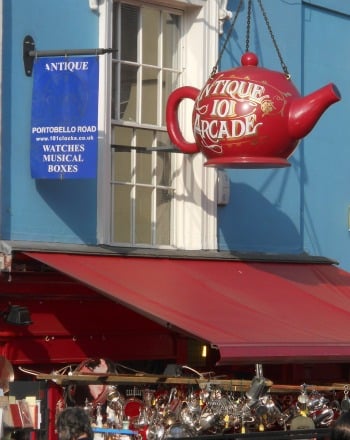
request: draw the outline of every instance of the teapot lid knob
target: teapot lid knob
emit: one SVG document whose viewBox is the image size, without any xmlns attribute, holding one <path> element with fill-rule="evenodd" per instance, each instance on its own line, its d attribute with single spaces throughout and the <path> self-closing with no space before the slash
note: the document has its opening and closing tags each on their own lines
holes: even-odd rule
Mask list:
<svg viewBox="0 0 350 440">
<path fill-rule="evenodd" d="M 251 52 L 247 52 L 243 54 L 241 58 L 241 64 L 244 66 L 249 66 L 247 65 L 256 66 L 258 65 L 258 58 L 256 54 Z"/>
</svg>

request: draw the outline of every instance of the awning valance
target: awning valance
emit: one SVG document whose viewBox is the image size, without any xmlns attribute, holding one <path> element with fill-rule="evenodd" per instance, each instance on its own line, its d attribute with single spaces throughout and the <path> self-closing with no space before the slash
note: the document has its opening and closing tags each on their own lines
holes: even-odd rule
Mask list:
<svg viewBox="0 0 350 440">
<path fill-rule="evenodd" d="M 326 361 L 332 359 L 350 360 L 350 274 L 331 264 L 232 261 L 118 256 L 33 252 L 26 252 L 27 255 L 90 286 L 102 294 L 147 317 L 169 327 L 177 328 L 218 347 L 222 363 L 234 363 L 240 361 L 276 362 L 321 359 Z"/>
</svg>

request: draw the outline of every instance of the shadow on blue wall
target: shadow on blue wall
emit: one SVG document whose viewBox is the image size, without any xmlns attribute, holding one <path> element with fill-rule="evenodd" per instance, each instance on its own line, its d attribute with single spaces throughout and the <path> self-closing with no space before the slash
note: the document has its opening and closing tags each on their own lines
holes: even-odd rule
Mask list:
<svg viewBox="0 0 350 440">
<path fill-rule="evenodd" d="M 96 179 L 84 179 L 80 180 L 76 179 L 70 180 L 66 180 L 36 180 L 36 187 L 38 192 L 47 204 L 70 230 L 86 244 L 96 244 L 96 214 L 97 212 Z M 64 242 L 64 235 L 61 240 Z"/>
<path fill-rule="evenodd" d="M 259 192 L 247 184 L 241 183 L 231 183 L 230 192 L 231 198 L 229 207 L 219 207 L 220 226 L 219 233 L 219 247 L 221 250 L 228 249 L 247 252 L 255 252 L 302 253 L 302 239 L 296 227 L 288 216 L 281 211 L 278 206 L 273 204 Z"/>
</svg>

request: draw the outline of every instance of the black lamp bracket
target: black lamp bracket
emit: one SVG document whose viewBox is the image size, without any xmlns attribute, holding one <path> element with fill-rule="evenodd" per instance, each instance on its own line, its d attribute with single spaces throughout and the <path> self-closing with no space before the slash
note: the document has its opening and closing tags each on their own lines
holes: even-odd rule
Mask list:
<svg viewBox="0 0 350 440">
<path fill-rule="evenodd" d="M 9 304 L 8 309 L 2 312 L 0 312 L 1 317 L 2 316 L 6 323 L 13 325 L 26 326 L 32 324 L 30 313 L 27 307 L 18 305 L 13 305 Z"/>
<path fill-rule="evenodd" d="M 37 51 L 35 48 L 35 43 L 33 37 L 29 35 L 26 35 L 23 41 L 23 60 L 25 73 L 28 77 L 32 75 L 33 67 L 35 58 L 41 57 L 58 56 L 65 56 L 88 55 L 101 55 L 116 52 L 117 50 L 109 48 L 109 49 L 104 48 L 88 49 L 80 49 L 58 50 Z"/>
</svg>

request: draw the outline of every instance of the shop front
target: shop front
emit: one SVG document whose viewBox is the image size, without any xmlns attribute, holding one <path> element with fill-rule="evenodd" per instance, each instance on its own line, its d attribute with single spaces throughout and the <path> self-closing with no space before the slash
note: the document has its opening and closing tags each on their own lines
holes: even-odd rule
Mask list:
<svg viewBox="0 0 350 440">
<path fill-rule="evenodd" d="M 60 252 L 31 247 L 2 254 L 1 292 L 3 323 L 1 333 L 1 356 L 13 366 L 13 376 L 3 378 L 9 381 L 9 390 L 23 398 L 23 383 L 41 384 L 35 394 L 44 392 L 48 409 L 43 438 L 55 439 L 54 424 L 58 402 L 67 405 L 67 396 L 73 388 L 85 390 L 95 385 L 107 393 L 100 407 L 88 393 L 79 405 L 91 405 L 96 419 L 96 411 L 103 411 L 103 430 L 107 425 L 108 411 L 119 405 L 119 393 L 130 402 L 130 414 L 118 413 L 120 429 L 126 417 L 134 431 L 148 440 L 154 437 L 146 432 L 153 422 L 169 429 L 167 437 L 253 433 L 290 430 L 290 424 L 306 394 L 308 403 L 307 411 L 316 429 L 328 428 L 347 400 L 348 364 L 350 355 L 348 322 L 350 311 L 350 275 L 328 259 L 303 256 L 268 257 L 259 255 L 241 256 L 225 253 L 161 253 L 150 256 L 141 251 L 120 251 L 98 248 L 76 248 Z M 6 321 L 11 305 L 23 307 L 29 312 L 30 322 L 26 325 L 15 325 Z M 170 409 L 176 416 L 172 423 L 164 422 L 165 415 Z M 109 406 L 108 394 L 117 393 L 117 401 Z M 83 362 L 93 362 L 93 368 L 80 370 Z M 103 369 L 100 364 L 102 359 L 114 367 Z M 152 393 L 152 403 L 147 403 L 146 390 Z M 194 424 L 188 432 L 182 425 Z"/>
</svg>

